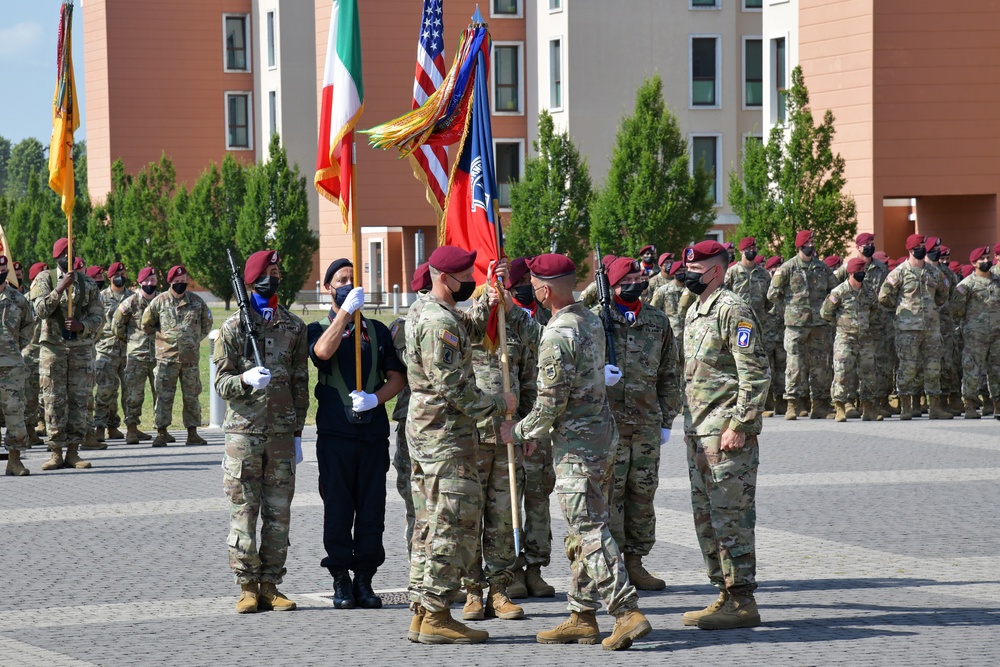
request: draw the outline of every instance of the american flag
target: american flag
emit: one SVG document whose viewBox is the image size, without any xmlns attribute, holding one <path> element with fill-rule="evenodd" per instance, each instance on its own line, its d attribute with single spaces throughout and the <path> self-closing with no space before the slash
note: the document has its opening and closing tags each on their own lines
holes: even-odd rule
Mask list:
<svg viewBox="0 0 1000 667">
<path fill-rule="evenodd" d="M 440 85 L 445 75 L 443 24 L 443 0 L 423 0 L 422 20 L 418 44 L 412 105 L 413 110 L 419 108 Z M 447 150 L 443 147 L 424 145 L 412 155 L 422 173 L 417 176 L 426 183 L 428 190 L 428 200 L 437 210 L 439 218 L 444 207 L 448 186 Z"/>
</svg>

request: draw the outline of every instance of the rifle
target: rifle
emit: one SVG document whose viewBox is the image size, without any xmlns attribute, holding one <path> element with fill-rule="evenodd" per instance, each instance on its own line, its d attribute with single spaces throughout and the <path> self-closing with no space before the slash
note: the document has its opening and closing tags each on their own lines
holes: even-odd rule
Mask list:
<svg viewBox="0 0 1000 667">
<path fill-rule="evenodd" d="M 595 280 L 597 288 L 598 300 L 601 307 L 601 319 L 605 330 L 607 351 L 610 364 L 617 367 L 612 318 L 610 309 L 611 305 L 611 291 L 606 271 L 601 259 L 601 253 L 599 244 L 595 244 Z"/>
<path fill-rule="evenodd" d="M 251 315 L 249 299 L 243 279 L 234 261 L 232 252 L 227 247 L 227 254 L 232 273 L 231 278 L 234 294 L 240 314 L 241 323 L 245 336 L 244 355 L 248 358 L 252 357 L 258 367 L 265 367 L 260 349 L 258 328 Z"/>
</svg>

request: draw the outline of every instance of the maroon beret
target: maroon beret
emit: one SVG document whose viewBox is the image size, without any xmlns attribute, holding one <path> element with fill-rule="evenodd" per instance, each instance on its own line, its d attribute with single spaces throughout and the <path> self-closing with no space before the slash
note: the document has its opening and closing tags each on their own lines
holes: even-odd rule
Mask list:
<svg viewBox="0 0 1000 667">
<path fill-rule="evenodd" d="M 897 265 L 900 264 L 904 263 L 908 261 L 908 255 L 904 255 L 899 258 L 897 258 Z"/>
<path fill-rule="evenodd" d="M 823 259 L 823 261 L 828 267 L 832 268 L 838 264 L 842 262 L 842 258 L 838 255 L 831 255 Z"/>
<path fill-rule="evenodd" d="M 527 258 L 519 258 L 512 259 L 508 267 L 509 276 L 508 277 L 510 286 L 514 286 L 523 279 L 524 276 L 528 274 Z"/>
<path fill-rule="evenodd" d="M 263 250 L 254 253 L 248 258 L 245 265 L 244 280 L 247 284 L 253 284 L 266 271 L 269 266 L 277 264 L 279 259 L 276 251 L 270 250 Z"/>
<path fill-rule="evenodd" d="M 137 279 L 139 283 L 145 280 L 150 277 L 155 277 L 155 271 L 153 267 L 147 266 L 140 270 Z"/>
<path fill-rule="evenodd" d="M 907 252 L 915 248 L 919 245 L 925 242 L 926 238 L 924 235 L 918 234 L 912 234 L 907 237 L 905 245 Z"/>
<path fill-rule="evenodd" d="M 883 262 L 888 262 L 889 256 L 883 251 L 876 251 L 873 256 L 876 259 Z"/>
<path fill-rule="evenodd" d="M 813 233 L 809 230 L 803 230 L 798 232 L 795 238 L 795 247 L 800 248 L 807 243 L 811 241 L 813 237 Z"/>
<path fill-rule="evenodd" d="M 941 255 L 944 256 L 949 256 L 951 252 L 951 251 L 950 247 L 943 244 L 942 244 L 939 249 Z"/>
<path fill-rule="evenodd" d="M 764 259 L 763 255 L 757 255 L 754 260 L 756 264 L 761 265 L 759 264 L 763 264 Z"/>
<path fill-rule="evenodd" d="M 961 269 L 962 277 L 965 278 L 972 274 L 975 269 L 972 265 L 963 265 Z"/>
<path fill-rule="evenodd" d="M 22 266 L 19 261 L 14 261 L 13 264 L 13 268 L 15 271 L 22 270 Z"/>
<path fill-rule="evenodd" d="M 53 246 L 53 258 L 57 258 L 65 252 L 66 252 L 68 245 L 68 239 L 64 237 L 56 241 Z"/>
<path fill-rule="evenodd" d="M 765 263 L 765 269 L 769 270 L 778 266 L 783 262 L 781 256 L 776 255 L 776 256 L 769 257 Z"/>
<path fill-rule="evenodd" d="M 998 243 L 993 246 L 993 253 L 996 255 L 1000 254 L 1000 243 Z"/>
<path fill-rule="evenodd" d="M 674 276 L 679 270 L 685 270 L 685 263 L 678 261 L 673 263 L 667 275 Z"/>
<path fill-rule="evenodd" d="M 989 254 L 990 249 L 987 245 L 986 247 L 980 247 L 975 249 L 970 253 L 969 260 L 971 264 L 975 264 L 983 257 Z"/>
<path fill-rule="evenodd" d="M 94 278 L 98 275 L 103 271 L 104 271 L 103 267 L 97 265 L 93 265 L 87 268 L 86 273 L 89 277 Z"/>
<path fill-rule="evenodd" d="M 184 267 L 180 265 L 175 265 L 168 270 L 167 277 L 167 281 L 168 283 L 172 282 L 174 278 L 179 276 L 186 275 L 186 271 Z"/>
<path fill-rule="evenodd" d="M 1 254 L 0 255 L 0 266 L 5 267 L 8 265 L 8 259 L 5 255 Z"/>
<path fill-rule="evenodd" d="M 607 272 L 609 285 L 613 286 L 629 274 L 641 271 L 641 268 L 635 260 L 625 257 L 619 257 L 608 268 Z"/>
<path fill-rule="evenodd" d="M 899 263 L 898 261 L 891 259 L 887 261 L 887 265 L 890 271 L 891 271 L 898 267 Z"/>
<path fill-rule="evenodd" d="M 466 270 L 473 266 L 478 252 L 474 250 L 468 252 L 458 247 L 447 245 L 443 245 L 435 249 L 429 257 L 428 262 L 431 267 L 441 272 L 448 273 L 458 273 Z"/>
<path fill-rule="evenodd" d="M 734 244 L 731 242 L 724 242 L 722 245 L 727 251 L 735 248 Z"/>
<path fill-rule="evenodd" d="M 616 256 L 612 254 L 607 254 L 602 257 L 601 262 L 605 270 L 605 271 L 609 268 L 611 264 L 616 258 Z"/>
<path fill-rule="evenodd" d="M 113 276 L 119 271 L 125 268 L 122 262 L 116 261 L 111 264 L 107 269 L 107 273 L 109 276 Z"/>
<path fill-rule="evenodd" d="M 925 243 L 925 247 L 928 251 L 933 249 L 940 244 L 941 240 L 939 237 L 927 237 Z"/>
<path fill-rule="evenodd" d="M 952 272 L 957 273 L 960 271 L 961 267 L 960 263 L 957 261 L 951 261 L 948 265 L 948 267 Z"/>
<path fill-rule="evenodd" d="M 660 254 L 658 259 L 657 264 L 662 266 L 665 261 L 673 261 L 674 257 L 673 253 L 667 252 Z"/>
<path fill-rule="evenodd" d="M 646 252 L 651 250 L 655 255 L 656 251 L 656 250 L 655 246 L 651 245 L 647 245 L 643 247 L 642 247 L 639 253 L 640 256 Z"/>
<path fill-rule="evenodd" d="M 847 264 L 847 273 L 852 274 L 866 269 L 866 264 L 864 258 L 856 257 L 849 260 Z"/>
<path fill-rule="evenodd" d="M 85 268 L 85 264 L 84 260 L 80 257 L 76 257 L 73 268 L 76 270 L 81 270 Z"/>
<path fill-rule="evenodd" d="M 753 237 L 746 237 L 741 239 L 738 246 L 740 252 L 744 252 L 750 247 L 756 244 L 756 239 Z"/>
<path fill-rule="evenodd" d="M 542 279 L 552 279 L 574 274 L 577 267 L 569 258 L 564 255 L 558 254 L 544 254 L 527 260 L 527 265 L 529 270 L 533 276 Z"/>
<path fill-rule="evenodd" d="M 33 280 L 39 273 L 45 270 L 48 270 L 48 266 L 43 262 L 37 262 L 30 267 L 28 276 L 29 280 Z"/>
<path fill-rule="evenodd" d="M 875 235 L 871 233 L 865 232 L 857 235 L 856 240 L 856 246 L 863 246 L 874 242 L 875 238 Z"/>
<path fill-rule="evenodd" d="M 685 249 L 684 254 L 685 262 L 689 264 L 695 262 L 709 259 L 724 254 L 728 255 L 728 251 L 724 245 L 712 240 L 706 240 L 698 243 Z"/>
<path fill-rule="evenodd" d="M 427 261 L 418 266 L 414 272 L 410 285 L 413 292 L 419 292 L 431 289 L 432 284 L 429 272 L 429 267 Z"/>
</svg>

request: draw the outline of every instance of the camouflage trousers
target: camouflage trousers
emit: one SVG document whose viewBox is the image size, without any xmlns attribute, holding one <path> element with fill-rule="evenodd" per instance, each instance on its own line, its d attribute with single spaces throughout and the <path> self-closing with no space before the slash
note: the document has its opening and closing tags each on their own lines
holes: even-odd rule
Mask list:
<svg viewBox="0 0 1000 667">
<path fill-rule="evenodd" d="M 416 516 L 415 520 L 411 562 L 411 595 L 426 609 L 433 612 L 446 610 L 461 595 L 461 589 L 476 584 L 469 576 L 476 562 L 477 545 L 482 515 L 482 497 L 475 455 L 431 462 L 411 460 L 412 470 L 411 482 Z"/>
<path fill-rule="evenodd" d="M 564 457 L 554 450 L 556 483 L 555 490 L 568 530 L 564 545 L 571 569 L 571 579 L 568 594 L 568 609 L 573 612 L 597 611 L 603 600 L 612 616 L 638 606 L 638 596 L 626 573 L 622 554 L 610 531 L 607 500 L 613 463 L 610 458 L 586 461 L 573 457 Z"/>
<path fill-rule="evenodd" d="M 935 328 L 924 331 L 896 331 L 895 344 L 899 361 L 896 380 L 898 394 L 902 396 L 915 396 L 923 392 L 929 396 L 941 395 L 940 379 L 941 345 L 940 328 Z M 918 382 L 921 372 L 923 380 Z"/>
<path fill-rule="evenodd" d="M 519 472 L 519 488 L 523 504 L 523 538 L 522 543 L 523 553 L 519 555 L 518 566 L 533 565 L 547 567 L 550 562 L 552 543 L 550 500 L 555 484 L 555 473 L 553 465 L 551 440 L 542 440 L 532 455 L 523 457 L 523 465 Z"/>
<path fill-rule="evenodd" d="M 892 393 L 895 385 L 893 368 L 895 359 L 894 340 L 894 332 L 891 322 L 887 323 L 880 319 L 875 319 L 867 336 L 871 339 L 875 369 L 873 374 L 875 397 L 885 397 Z"/>
<path fill-rule="evenodd" d="M 22 362 L 15 366 L 7 366 L 0 368 L 0 408 L 6 429 L 4 444 L 8 450 L 27 450 L 30 446 L 28 441 L 24 418 L 24 387 L 28 369 Z"/>
<path fill-rule="evenodd" d="M 613 537 L 623 553 L 645 556 L 649 554 L 655 542 L 655 511 L 653 503 L 658 484 L 658 477 L 660 458 L 660 429 L 658 424 L 635 425 L 618 423 L 619 436 L 609 497 L 610 529 Z"/>
<path fill-rule="evenodd" d="M 974 332 L 964 331 L 963 376 L 962 392 L 963 398 L 978 402 L 979 395 L 987 396 L 986 391 L 981 391 L 981 379 L 985 374 L 988 379 L 988 390 L 993 401 L 1000 401 L 1000 331 Z"/>
<path fill-rule="evenodd" d="M 154 424 L 157 429 L 166 428 L 171 424 L 175 392 L 179 380 L 181 388 L 183 404 L 182 420 L 185 428 L 197 427 L 201 425 L 201 409 L 199 399 L 202 389 L 199 365 L 161 362 L 156 365 L 155 378 L 155 391 L 156 399 Z"/>
<path fill-rule="evenodd" d="M 140 422 L 145 395 L 145 388 L 148 382 L 151 389 L 154 407 L 156 403 L 155 374 L 156 362 L 136 359 L 129 356 L 126 361 L 124 372 L 124 395 L 125 399 L 124 416 L 124 423 L 128 426 L 138 426 Z"/>
<path fill-rule="evenodd" d="M 229 561 L 237 584 L 261 582 L 282 583 L 289 542 L 290 509 L 295 487 L 294 438 L 291 433 L 262 435 L 226 432 L 225 437 L 225 453 L 223 461 L 223 486 L 230 503 L 230 529 L 228 537 Z M 259 547 L 257 537 L 257 525 L 259 515 L 261 523 Z"/>
<path fill-rule="evenodd" d="M 766 342 L 766 351 L 767 351 L 772 381 L 769 391 L 772 399 L 783 399 L 785 392 L 786 354 L 781 336 L 769 332 Z"/>
<path fill-rule="evenodd" d="M 39 368 L 40 372 L 39 387 L 40 398 L 45 415 L 47 436 L 51 447 L 63 447 L 69 444 L 82 444 L 87 434 L 88 422 L 88 404 L 93 394 L 93 360 L 90 347 L 78 346 L 59 346 L 49 343 L 41 342 Z"/>
<path fill-rule="evenodd" d="M 696 532 L 711 583 L 720 589 L 739 594 L 750 594 L 756 589 L 755 527 L 756 520 L 755 503 L 757 472 L 759 461 L 758 439 L 756 435 L 747 435 L 744 447 L 734 451 L 720 450 L 721 436 L 701 436 L 687 435 L 686 439 L 694 521 Z"/>
<path fill-rule="evenodd" d="M 405 529 L 404 536 L 409 556 L 410 554 L 414 527 L 415 515 L 413 496 L 410 488 L 411 470 L 411 463 L 405 433 L 405 419 L 397 423 L 396 436 L 396 449 L 392 460 L 392 464 L 396 472 L 396 488 L 404 503 L 405 509 Z"/>
<path fill-rule="evenodd" d="M 832 339 L 829 326 L 804 327 L 794 326 L 785 326 L 784 346 L 786 355 L 785 399 L 800 399 L 829 400 L 832 377 L 830 363 Z"/>
<path fill-rule="evenodd" d="M 26 375 L 24 385 L 24 420 L 26 424 L 35 425 L 42 416 L 39 412 L 39 374 L 38 351 L 36 350 L 33 355 L 27 355 L 21 356 L 25 363 L 25 369 Z"/>
<path fill-rule="evenodd" d="M 942 357 L 941 376 L 942 394 L 957 394 L 962 392 L 963 358 L 962 337 L 954 322 L 949 322 L 947 326 L 942 325 Z"/>
<path fill-rule="evenodd" d="M 119 390 L 121 386 L 121 402 L 123 414 L 127 403 L 125 391 L 124 373 L 126 361 L 125 356 L 111 355 L 98 353 L 95 362 L 95 375 L 96 387 L 94 417 L 94 427 L 99 429 L 108 428 L 117 428 L 121 423 L 117 408 Z"/>
<path fill-rule="evenodd" d="M 876 398 L 876 372 L 873 347 L 875 342 L 868 331 L 857 334 L 846 333 L 838 331 L 834 343 L 833 370 L 834 375 L 831 390 L 833 401 L 840 402 L 868 401 Z"/>
<path fill-rule="evenodd" d="M 476 556 L 469 577 L 481 585 L 499 583 L 506 585 L 512 582 L 512 570 L 518 555 L 515 551 L 507 445 L 481 439 L 477 451 L 477 462 L 483 509 L 481 525 L 481 539 L 477 544 Z M 515 459 L 519 458 L 519 448 L 515 448 Z M 522 467 L 515 461 L 516 471 Z"/>
</svg>

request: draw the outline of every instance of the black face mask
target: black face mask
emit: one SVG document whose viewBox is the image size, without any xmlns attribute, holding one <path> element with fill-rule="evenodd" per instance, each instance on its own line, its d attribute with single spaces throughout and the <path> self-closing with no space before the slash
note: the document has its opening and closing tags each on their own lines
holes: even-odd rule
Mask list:
<svg viewBox="0 0 1000 667">
<path fill-rule="evenodd" d="M 924 260 L 927 254 L 926 248 L 915 248 L 911 251 L 913 257 L 917 260 Z"/>
<path fill-rule="evenodd" d="M 106 284 L 106 281 L 101 280 L 103 281 L 95 281 L 96 285 L 98 286 L 99 290 L 103 290 Z"/>
<path fill-rule="evenodd" d="M 735 260 L 735 253 L 731 252 L 729 253 L 728 254 L 728 259 L 730 264 L 734 262 Z"/>
<path fill-rule="evenodd" d="M 685 276 L 685 285 L 690 291 L 696 295 L 700 295 L 705 292 L 708 287 L 708 285 L 702 282 L 703 273 L 689 272 Z"/>
<path fill-rule="evenodd" d="M 867 245 L 862 248 L 862 255 L 869 258 L 873 256 L 875 252 L 875 245 Z"/>
<path fill-rule="evenodd" d="M 927 259 L 933 262 L 937 262 L 940 257 L 940 250 L 933 250 L 926 253 Z"/>
<path fill-rule="evenodd" d="M 456 281 L 460 283 L 460 288 L 456 291 L 452 291 L 452 296 L 456 303 L 462 302 L 468 300 L 473 294 L 476 288 L 476 283 L 473 279 L 472 281 Z M 454 275 L 450 277 L 454 279 Z"/>
<path fill-rule="evenodd" d="M 57 264 L 64 274 L 68 272 L 68 257 L 64 256 L 57 259 Z"/>
<path fill-rule="evenodd" d="M 978 265 L 979 270 L 984 272 L 988 272 L 991 270 L 992 266 L 991 262 L 987 260 L 988 261 L 981 261 Z"/>
<path fill-rule="evenodd" d="M 864 271 L 854 272 L 853 276 L 856 281 L 862 284 L 866 276 L 866 272 Z"/>
<path fill-rule="evenodd" d="M 529 284 L 514 287 L 512 290 L 514 297 L 518 303 L 525 305 L 531 305 L 535 300 L 535 294 L 533 286 Z"/>
<path fill-rule="evenodd" d="M 807 257 L 812 257 L 814 252 L 814 246 L 802 246 L 800 249 L 803 254 Z"/>
<path fill-rule="evenodd" d="M 113 286 L 121 288 L 125 285 L 125 276 L 114 276 L 112 279 Z"/>
<path fill-rule="evenodd" d="M 2 271 L 4 272 L 0 272 L 0 285 L 6 283 L 9 271 Z"/>
<path fill-rule="evenodd" d="M 354 288 L 353 284 L 347 284 L 339 287 L 335 289 L 333 298 L 337 306 L 341 307 L 349 294 Z"/>
<path fill-rule="evenodd" d="M 748 250 L 743 253 L 744 258 L 749 261 L 754 261 L 757 256 L 757 252 L 754 250 Z"/>
<path fill-rule="evenodd" d="M 187 283 L 174 283 L 170 285 L 174 292 L 179 295 L 184 293 L 187 287 Z"/>
<path fill-rule="evenodd" d="M 632 303 L 639 299 L 648 286 L 648 282 L 643 281 L 641 282 L 622 286 L 619 295 L 622 300 L 627 302 Z"/>
<path fill-rule="evenodd" d="M 280 281 L 277 277 L 271 276 L 261 276 L 253 285 L 254 291 L 259 295 L 265 299 L 269 299 L 276 294 L 279 287 Z"/>
<path fill-rule="evenodd" d="M 153 295 L 156 290 L 156 285 L 142 285 L 141 288 L 144 293 L 148 295 Z"/>
<path fill-rule="evenodd" d="M 683 284 L 685 283 L 686 275 L 685 273 L 677 273 L 674 277 L 677 282 Z"/>
</svg>

